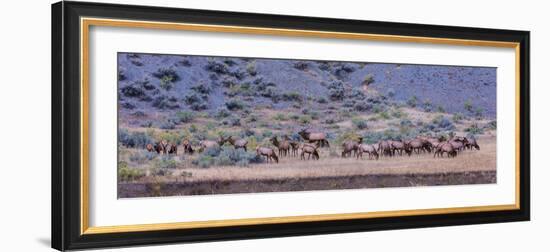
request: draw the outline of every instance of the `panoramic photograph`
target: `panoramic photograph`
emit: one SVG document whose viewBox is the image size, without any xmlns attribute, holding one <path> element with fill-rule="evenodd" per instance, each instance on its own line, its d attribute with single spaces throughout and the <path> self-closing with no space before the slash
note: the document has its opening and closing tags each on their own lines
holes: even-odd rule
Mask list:
<svg viewBox="0 0 550 252">
<path fill-rule="evenodd" d="M 328 190 L 432 186 L 447 186 L 496 183 L 496 67 L 430 65 L 232 57 L 135 53 L 119 52 L 118 56 L 118 156 L 117 173 L 119 198 Z"/>
</svg>

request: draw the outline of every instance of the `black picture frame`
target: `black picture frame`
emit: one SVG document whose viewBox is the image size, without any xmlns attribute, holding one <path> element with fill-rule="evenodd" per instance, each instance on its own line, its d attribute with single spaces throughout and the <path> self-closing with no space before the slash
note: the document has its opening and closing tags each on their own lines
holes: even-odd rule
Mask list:
<svg viewBox="0 0 550 252">
<path fill-rule="evenodd" d="M 128 5 L 72 2 L 66 1 L 52 4 L 52 147 L 52 210 L 52 247 L 59 250 L 66 250 L 166 243 L 244 239 L 383 230 L 520 221 L 528 221 L 530 217 L 530 143 L 529 31 L 520 31 L 399 23 L 260 14 Z M 519 79 L 519 118 L 520 126 L 519 143 L 520 147 L 519 209 L 510 210 L 407 216 L 329 221 L 294 222 L 290 223 L 151 231 L 123 232 L 99 234 L 81 234 L 81 172 L 78 168 L 81 161 L 80 120 L 81 116 L 80 103 L 80 30 L 79 19 L 86 16 L 134 20 L 142 20 L 274 28 L 410 36 L 475 40 L 487 40 L 519 43 L 520 56 Z"/>
</svg>

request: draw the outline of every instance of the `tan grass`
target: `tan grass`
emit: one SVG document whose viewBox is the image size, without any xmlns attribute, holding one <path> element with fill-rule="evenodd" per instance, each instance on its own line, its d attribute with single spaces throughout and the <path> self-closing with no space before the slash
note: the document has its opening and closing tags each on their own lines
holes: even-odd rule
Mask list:
<svg viewBox="0 0 550 252">
<path fill-rule="evenodd" d="M 292 178 L 346 176 L 376 174 L 426 174 L 479 171 L 496 171 L 496 142 L 494 137 L 488 136 L 479 139 L 480 151 L 465 150 L 455 158 L 435 158 L 430 153 L 410 156 L 386 157 L 382 157 L 378 160 L 369 160 L 365 156 L 362 161 L 352 158 L 329 157 L 327 149 L 322 150 L 321 160 L 301 160 L 297 157 L 283 157 L 278 164 L 260 164 L 247 167 L 224 166 L 203 169 L 199 168 L 181 168 L 176 170 L 173 175 L 177 175 L 181 173 L 189 173 L 193 175 L 184 179 L 191 181 L 218 180 L 218 181 L 239 180 L 277 179 Z"/>
</svg>

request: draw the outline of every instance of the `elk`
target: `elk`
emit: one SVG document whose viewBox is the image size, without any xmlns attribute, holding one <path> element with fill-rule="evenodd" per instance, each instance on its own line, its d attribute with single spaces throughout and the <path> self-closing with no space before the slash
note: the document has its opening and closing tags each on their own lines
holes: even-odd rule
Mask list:
<svg viewBox="0 0 550 252">
<path fill-rule="evenodd" d="M 463 151 L 461 150 L 465 147 L 464 146 L 463 142 L 459 141 L 456 141 L 452 140 L 454 141 L 449 141 L 449 142 L 456 151 L 458 152 Z"/>
<path fill-rule="evenodd" d="M 378 152 L 383 155 L 392 156 L 392 148 L 389 141 L 385 140 L 383 140 L 378 143 Z"/>
<path fill-rule="evenodd" d="M 310 143 L 316 143 L 318 142 L 320 147 L 330 147 L 329 143 L 326 139 L 326 134 L 321 132 L 310 132 L 310 131 L 306 129 L 303 129 L 297 133 L 302 137 L 302 138 Z"/>
<path fill-rule="evenodd" d="M 158 153 L 156 154 L 162 154 L 160 153 L 166 154 L 166 148 L 164 148 L 164 146 L 159 142 L 160 143 L 156 143 L 154 146 L 154 150 Z"/>
<path fill-rule="evenodd" d="M 307 159 L 309 160 L 312 155 L 314 160 L 315 159 L 319 160 L 319 154 L 317 150 L 319 148 L 319 144 L 318 143 L 316 144 L 304 143 L 301 148 L 302 150 L 300 157 L 301 160 L 305 160 L 305 153 L 309 154 Z"/>
<path fill-rule="evenodd" d="M 269 163 L 270 160 L 275 160 L 276 163 L 278 163 L 278 158 L 275 152 L 272 148 L 266 147 L 260 147 L 260 146 L 256 148 L 256 151 L 257 155 L 264 156 L 266 156 L 266 161 Z"/>
<path fill-rule="evenodd" d="M 410 141 L 407 144 L 411 151 L 412 152 L 414 152 L 418 154 L 425 149 L 425 146 L 422 140 L 420 139 L 414 139 Z"/>
<path fill-rule="evenodd" d="M 470 149 L 475 148 L 476 150 L 480 150 L 480 147 L 477 142 L 475 138 L 473 137 L 471 137 L 466 140 L 468 141 L 467 145 L 469 148 Z"/>
<path fill-rule="evenodd" d="M 233 145 L 235 149 L 239 149 L 240 148 L 244 149 L 245 153 L 247 151 L 247 147 L 248 141 L 244 139 L 235 139 L 231 136 L 230 136 L 225 140 L 228 142 L 232 145 Z"/>
<path fill-rule="evenodd" d="M 153 145 L 149 143 L 149 144 L 146 145 L 146 149 L 148 152 L 152 152 L 155 151 L 155 150 Z"/>
<path fill-rule="evenodd" d="M 205 150 L 209 148 L 214 148 L 222 146 L 227 140 L 222 136 L 220 136 L 218 141 L 208 140 L 204 140 L 199 142 L 199 152 L 203 152 Z"/>
<path fill-rule="evenodd" d="M 182 142 L 182 145 L 184 149 L 184 153 L 193 154 L 194 152 L 194 151 L 189 140 L 188 139 L 184 139 Z"/>
<path fill-rule="evenodd" d="M 454 148 L 452 144 L 448 142 L 444 142 L 439 144 L 435 152 L 434 153 L 434 159 L 436 156 L 441 156 L 444 154 L 442 153 L 447 153 L 447 157 L 456 157 L 457 153 L 456 149 Z"/>
<path fill-rule="evenodd" d="M 271 141 L 273 145 L 277 147 L 279 152 L 279 156 L 286 156 L 290 151 L 290 144 L 288 140 L 284 140 L 281 142 L 280 143 L 276 135 L 275 137 L 270 138 L 270 142 Z"/>
<path fill-rule="evenodd" d="M 430 144 L 431 149 L 433 149 L 437 147 L 440 143 L 439 139 L 435 138 L 428 138 L 426 139 Z"/>
<path fill-rule="evenodd" d="M 177 155 L 177 145 L 175 144 L 170 144 L 168 151 L 169 154 L 173 154 Z"/>
<path fill-rule="evenodd" d="M 360 156 L 362 160 L 362 154 L 364 153 L 368 153 L 369 155 L 369 159 L 373 159 L 372 158 L 373 155 L 378 161 L 379 155 L 376 149 L 377 149 L 375 145 L 361 144 L 358 145 L 357 159 L 359 159 Z"/>
<path fill-rule="evenodd" d="M 164 150 L 164 153 L 165 155 L 168 148 L 168 141 L 166 140 L 161 140 L 160 143 L 162 146 Z"/>
<path fill-rule="evenodd" d="M 421 142 L 422 146 L 419 150 L 420 151 L 424 151 L 431 152 L 431 150 L 433 147 L 433 145 L 430 138 L 422 136 L 418 136 L 416 139 L 417 140 L 418 140 Z M 409 144 L 413 141 L 416 140 L 414 139 L 410 141 Z M 437 139 L 433 139 L 435 140 L 436 143 L 437 141 Z"/>
<path fill-rule="evenodd" d="M 343 150 L 342 153 L 342 157 L 344 158 L 349 156 L 350 158 L 353 150 L 353 156 L 357 156 L 358 148 L 358 147 L 362 142 L 362 137 L 359 137 L 357 141 L 355 141 L 349 140 L 342 143 Z"/>
<path fill-rule="evenodd" d="M 402 155 L 404 150 L 410 157 L 411 151 L 404 143 L 400 141 L 396 141 L 390 140 L 389 142 L 392 154 L 392 155 L 396 155 L 394 154 L 399 153 L 399 155 Z"/>
<path fill-rule="evenodd" d="M 284 140 L 288 141 L 290 145 L 292 153 L 292 156 L 297 156 L 298 152 L 298 150 L 300 147 L 299 142 L 295 141 L 292 141 L 289 137 L 285 135 L 284 138 Z"/>
</svg>

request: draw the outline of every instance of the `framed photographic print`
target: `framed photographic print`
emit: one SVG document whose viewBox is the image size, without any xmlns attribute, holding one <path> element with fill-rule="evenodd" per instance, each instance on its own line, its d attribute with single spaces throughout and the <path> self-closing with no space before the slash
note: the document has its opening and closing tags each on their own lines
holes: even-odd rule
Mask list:
<svg viewBox="0 0 550 252">
<path fill-rule="evenodd" d="M 162 243 L 240 239 L 487 223 L 529 220 L 529 31 L 519 31 L 274 15 L 64 1 L 52 5 L 52 248 L 63 250 Z"/>
</svg>

